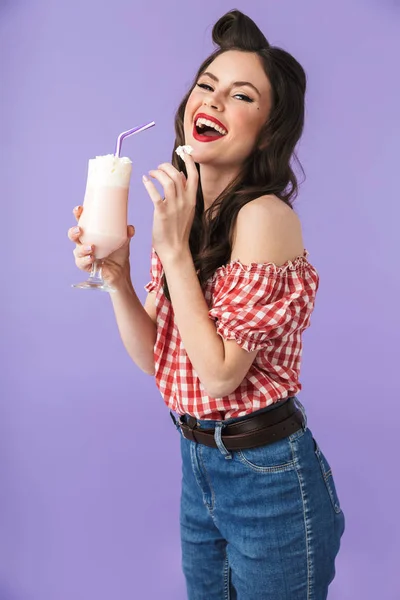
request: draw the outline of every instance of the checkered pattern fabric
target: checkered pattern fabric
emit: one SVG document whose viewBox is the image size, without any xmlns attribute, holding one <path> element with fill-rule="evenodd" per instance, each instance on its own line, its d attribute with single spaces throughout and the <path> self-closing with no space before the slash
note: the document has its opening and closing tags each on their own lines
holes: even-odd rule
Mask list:
<svg viewBox="0 0 400 600">
<path fill-rule="evenodd" d="M 218 333 L 224 340 L 235 340 L 239 346 L 248 351 L 258 350 L 256 357 L 243 381 L 235 391 L 228 396 L 217 398 L 208 396 L 187 355 L 175 323 L 172 304 L 165 298 L 162 287 L 163 267 L 157 254 L 152 247 L 150 275 L 152 280 L 145 286 L 146 291 L 156 293 L 157 337 L 154 349 L 156 383 L 167 406 L 178 414 L 188 414 L 200 419 L 227 419 L 246 415 L 287 397 L 297 394 L 301 389 L 299 378 L 302 349 L 302 333 L 309 325 L 319 284 L 318 272 L 307 260 L 308 252 L 279 267 L 271 263 L 243 265 L 238 259 L 218 268 L 206 284 L 204 293 L 209 309 L 209 316 L 214 322 Z"/>
</svg>

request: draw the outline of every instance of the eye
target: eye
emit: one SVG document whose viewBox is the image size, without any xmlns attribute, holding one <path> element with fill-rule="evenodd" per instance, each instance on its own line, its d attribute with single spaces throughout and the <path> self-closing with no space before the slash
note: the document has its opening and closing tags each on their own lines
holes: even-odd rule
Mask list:
<svg viewBox="0 0 400 600">
<path fill-rule="evenodd" d="M 242 94 L 237 94 L 233 97 L 241 99 L 243 101 L 250 103 L 254 102 L 255 101 L 246 95 Z"/>
<path fill-rule="evenodd" d="M 199 87 L 208 91 L 213 91 L 213 88 L 207 84 L 203 83 L 199 84 L 200 83 L 195 84 Z"/>
</svg>

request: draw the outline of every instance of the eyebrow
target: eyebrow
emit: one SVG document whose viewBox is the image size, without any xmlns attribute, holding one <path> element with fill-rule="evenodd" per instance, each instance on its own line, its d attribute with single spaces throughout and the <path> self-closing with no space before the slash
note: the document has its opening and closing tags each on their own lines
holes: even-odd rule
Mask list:
<svg viewBox="0 0 400 600">
<path fill-rule="evenodd" d="M 232 84 L 232 87 L 239 87 L 245 85 L 249 86 L 250 87 L 255 90 L 256 94 L 257 93 L 260 97 L 261 95 L 259 91 L 252 83 L 245 81 L 237 81 Z M 213 73 L 209 72 L 205 72 L 200 75 L 201 76 L 207 76 L 211 78 L 213 80 L 218 83 L 220 81 L 219 80 Z"/>
</svg>

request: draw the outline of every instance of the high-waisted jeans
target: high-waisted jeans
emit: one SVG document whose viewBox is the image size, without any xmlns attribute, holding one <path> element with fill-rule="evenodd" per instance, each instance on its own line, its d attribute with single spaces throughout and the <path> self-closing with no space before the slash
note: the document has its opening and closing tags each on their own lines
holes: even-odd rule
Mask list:
<svg viewBox="0 0 400 600">
<path fill-rule="evenodd" d="M 222 443 L 220 433 L 224 424 L 236 421 L 199 421 L 199 427 L 216 428 L 219 450 L 186 440 L 182 435 L 181 444 L 183 475 L 181 505 L 181 531 L 183 566 L 187 584 L 188 600 L 326 600 L 328 587 L 335 574 L 335 560 L 345 526 L 345 521 L 329 464 L 307 425 L 304 408 L 296 398 L 305 418 L 305 424 L 299 431 L 282 440 L 255 449 L 227 452 Z"/>
</svg>

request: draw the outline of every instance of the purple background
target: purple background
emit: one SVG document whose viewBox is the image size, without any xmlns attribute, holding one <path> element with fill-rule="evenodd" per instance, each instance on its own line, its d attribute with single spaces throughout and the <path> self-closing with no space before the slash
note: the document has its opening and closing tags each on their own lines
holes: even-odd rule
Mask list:
<svg viewBox="0 0 400 600">
<path fill-rule="evenodd" d="M 201 61 L 211 51 L 211 25 L 232 6 L 231 0 L 209 3 L 145 1 L 141 9 L 129 0 L 100 1 L 0 0 L 1 138 L 1 212 L 2 216 L 0 426 L 0 600 L 100 600 L 137 598 L 183 600 L 186 596 L 181 572 L 178 518 L 180 487 L 179 441 L 153 379 L 140 372 L 127 356 L 118 336 L 109 297 L 71 289 L 70 284 L 82 280 L 82 274 L 76 269 L 66 231 L 73 223 L 71 209 L 83 200 L 88 158 L 113 151 L 117 133 L 153 118 L 158 126 L 124 143 L 124 152 L 134 160 L 129 213 L 137 232 L 132 244 L 132 279 L 140 297 L 145 298 L 144 284 L 149 281 L 152 205 L 141 183 L 141 175 L 171 157 L 174 112 Z M 398 415 L 399 385 L 399 219 L 398 194 L 400 3 L 394 0 L 344 0 L 328 3 L 319 0 L 245 1 L 235 4 L 256 20 L 272 43 L 285 47 L 301 61 L 309 76 L 307 123 L 299 154 L 307 174 L 296 208 L 302 219 L 306 245 L 322 279 L 311 329 L 306 332 L 300 397 L 308 412 L 309 424 L 332 465 L 348 523 L 330 596 L 333 600 L 394 600 L 400 598 L 399 567 Z"/>
</svg>

